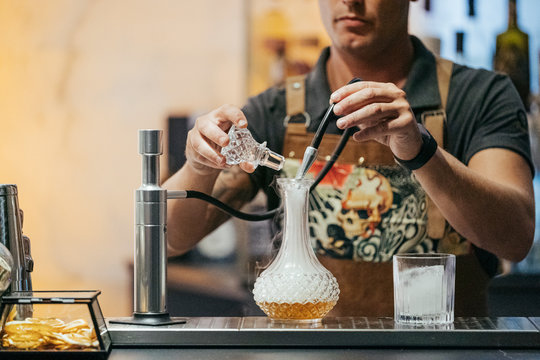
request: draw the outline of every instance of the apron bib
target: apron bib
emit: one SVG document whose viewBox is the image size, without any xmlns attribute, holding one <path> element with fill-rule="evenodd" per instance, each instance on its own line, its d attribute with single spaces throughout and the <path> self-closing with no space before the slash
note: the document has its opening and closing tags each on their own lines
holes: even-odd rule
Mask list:
<svg viewBox="0 0 540 360">
<path fill-rule="evenodd" d="M 472 251 L 472 246 L 451 228 L 411 174 L 395 163 L 393 155 L 387 147 L 375 141 L 356 142 L 350 139 L 335 165 L 311 194 L 309 219 L 312 244 L 320 261 L 337 279 L 340 289 L 340 300 L 328 316 L 393 316 L 393 274 L 392 256 L 397 253 L 410 252 L 440 252 L 456 254 L 456 271 L 455 316 L 482 316 L 487 314 L 486 303 L 486 291 L 489 278 Z M 294 178 L 306 147 L 310 145 L 313 134 L 306 131 L 306 122 L 296 123 L 287 121 L 294 117 L 287 115 L 283 154 L 287 159 L 281 175 Z M 304 101 L 304 84 L 302 78 L 296 77 L 287 81 L 287 92 L 288 114 L 303 114 L 305 119 L 309 121 L 302 105 Z M 341 136 L 334 134 L 325 134 L 319 148 L 319 156 L 307 175 L 315 177 L 332 153 Z M 440 144 L 444 144 L 444 110 L 422 114 L 422 121 Z M 445 63 L 441 67 L 438 60 L 438 79 L 450 75 L 452 63 Z M 444 106 L 447 92 L 441 91 Z"/>
</svg>

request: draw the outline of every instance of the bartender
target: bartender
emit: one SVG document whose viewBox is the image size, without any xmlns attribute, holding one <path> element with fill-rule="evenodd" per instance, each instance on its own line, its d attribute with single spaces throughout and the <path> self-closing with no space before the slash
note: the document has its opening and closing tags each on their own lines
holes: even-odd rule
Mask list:
<svg viewBox="0 0 540 360">
<path fill-rule="evenodd" d="M 323 50 L 315 67 L 307 76 L 290 79 L 284 86 L 274 87 L 250 99 L 242 109 L 229 105 L 224 105 L 198 118 L 187 139 L 185 165 L 164 184 L 164 188 L 196 190 L 211 194 L 237 209 L 250 201 L 261 188 L 267 194 L 269 208 L 277 207 L 279 200 L 271 184 L 276 175 L 294 177 L 294 170 L 330 102 L 335 104 L 334 113 L 342 117 L 329 126 L 320 148 L 322 157 L 311 169 L 321 169 L 327 149 L 333 149 L 338 135 L 348 127 L 356 130 L 335 166 L 311 195 L 310 230 L 314 247 L 321 261 L 337 278 L 341 291 L 340 300 L 330 315 L 391 316 L 393 311 L 392 274 L 391 261 L 394 254 L 407 252 L 416 253 L 443 252 L 457 254 L 455 311 L 457 316 L 480 316 L 486 314 L 485 292 L 488 280 L 500 270 L 500 260 L 521 261 L 531 248 L 534 231 L 533 171 L 525 110 L 518 94 L 508 77 L 484 70 L 472 69 L 436 57 L 416 38 L 408 34 L 409 0 L 319 0 L 320 12 L 332 45 Z M 191 199 L 169 203 L 168 219 L 169 255 L 185 253 L 228 218 L 226 214 L 202 201 Z M 261 167 L 255 169 L 247 162 L 231 168 L 219 151 L 228 144 L 227 132 L 232 125 L 249 128 L 258 142 L 267 141 L 270 149 L 289 157 L 288 174 Z M 361 78 L 361 82 L 346 84 L 353 78 Z"/>
</svg>

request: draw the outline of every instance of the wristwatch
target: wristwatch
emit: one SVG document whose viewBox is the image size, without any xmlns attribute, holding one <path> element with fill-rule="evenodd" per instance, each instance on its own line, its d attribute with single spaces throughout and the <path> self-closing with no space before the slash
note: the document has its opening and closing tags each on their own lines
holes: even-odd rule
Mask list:
<svg viewBox="0 0 540 360">
<path fill-rule="evenodd" d="M 413 159 L 409 160 L 402 160 L 394 156 L 395 161 L 400 165 L 407 169 L 411 171 L 416 170 L 420 168 L 428 162 L 433 156 L 436 153 L 438 145 L 436 141 L 426 128 L 422 124 L 418 123 L 418 127 L 422 138 L 422 144 L 419 153 Z"/>
</svg>

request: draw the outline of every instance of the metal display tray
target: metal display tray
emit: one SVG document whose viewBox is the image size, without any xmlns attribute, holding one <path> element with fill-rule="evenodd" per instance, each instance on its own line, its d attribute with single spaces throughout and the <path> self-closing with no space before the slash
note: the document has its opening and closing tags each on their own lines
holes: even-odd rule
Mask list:
<svg viewBox="0 0 540 360">
<path fill-rule="evenodd" d="M 479 348 L 540 348 L 540 318 L 512 317 L 478 317 L 458 318 L 450 325 L 422 327 L 403 326 L 396 324 L 392 318 L 347 317 L 327 318 L 317 326 L 307 324 L 274 322 L 265 317 L 192 317 L 184 324 L 160 326 L 145 326 L 108 323 L 108 330 L 112 339 L 113 347 L 156 346 L 203 347 L 341 347 L 402 347 Z"/>
</svg>

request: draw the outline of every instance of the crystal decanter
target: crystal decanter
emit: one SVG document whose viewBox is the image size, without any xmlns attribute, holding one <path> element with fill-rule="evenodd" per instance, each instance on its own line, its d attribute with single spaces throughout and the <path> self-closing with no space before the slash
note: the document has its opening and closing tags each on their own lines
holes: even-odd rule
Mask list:
<svg viewBox="0 0 540 360">
<path fill-rule="evenodd" d="M 266 147 L 266 142 L 260 144 L 255 141 L 247 128 L 238 128 L 233 125 L 230 129 L 228 134 L 230 141 L 226 147 L 222 148 L 221 153 L 226 159 L 226 163 L 229 165 L 235 165 L 244 162 L 249 162 L 255 167 L 262 165 L 278 171 L 282 168 L 285 160 L 283 156 L 272 151 Z"/>
<path fill-rule="evenodd" d="M 281 247 L 276 257 L 266 270 L 262 272 L 255 282 L 253 291 L 255 302 L 272 320 L 285 321 L 318 322 L 337 304 L 340 291 L 335 277 L 325 268 L 321 264 L 316 257 L 310 242 L 308 223 L 308 207 L 309 189 L 314 180 L 304 179 L 291 179 L 279 178 L 277 182 L 284 204 L 284 224 Z"/>
</svg>

